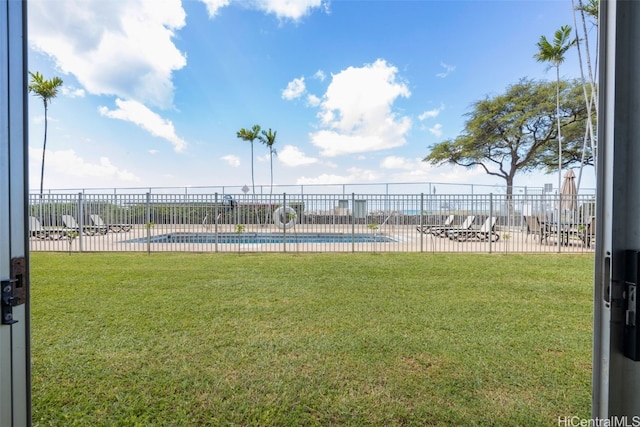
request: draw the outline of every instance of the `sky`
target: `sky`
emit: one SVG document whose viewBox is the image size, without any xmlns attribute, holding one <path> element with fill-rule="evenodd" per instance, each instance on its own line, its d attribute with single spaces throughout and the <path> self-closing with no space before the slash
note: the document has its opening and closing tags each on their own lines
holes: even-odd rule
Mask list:
<svg viewBox="0 0 640 427">
<path fill-rule="evenodd" d="M 411 183 L 446 183 L 502 187 L 506 182 L 481 170 L 446 165 L 437 167 L 422 161 L 432 145 L 459 136 L 473 102 L 503 93 L 507 87 L 523 78 L 555 80 L 555 70 L 533 59 L 541 34 L 551 38 L 560 25 L 574 25 L 571 0 L 411 0 L 126 0 L 30 0 L 28 6 L 29 71 L 42 73 L 46 79 L 58 76 L 65 82 L 49 106 L 44 188 L 49 189 L 252 186 L 252 144 L 235 137 L 239 130 L 257 125 L 277 132 L 272 168 L 267 147 L 255 140 L 253 162 L 255 185 L 269 186 L 271 169 L 275 185 Z M 44 107 L 41 98 L 29 96 L 30 188 L 39 188 L 44 130 Z M 516 176 L 515 186 L 541 187 L 548 182 L 557 187 L 558 174 L 529 173 Z M 562 78 L 580 77 L 576 49 L 571 50 L 560 70 Z M 584 168 L 581 188 L 596 186 L 592 168 Z"/>
</svg>

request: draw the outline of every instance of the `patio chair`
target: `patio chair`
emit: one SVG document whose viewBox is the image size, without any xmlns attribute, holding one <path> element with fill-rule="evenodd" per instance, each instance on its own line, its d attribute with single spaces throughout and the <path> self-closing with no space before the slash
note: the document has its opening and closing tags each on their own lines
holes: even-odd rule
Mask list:
<svg viewBox="0 0 640 427">
<path fill-rule="evenodd" d="M 48 229 L 43 226 L 37 217 L 30 216 L 30 236 L 40 239 L 47 240 L 45 239 L 53 240 L 57 240 L 66 236 L 66 231 L 62 229 Z"/>
<path fill-rule="evenodd" d="M 418 232 L 425 234 L 431 234 L 434 230 L 441 229 L 447 229 L 452 227 L 453 222 L 455 218 L 455 214 L 454 216 L 453 214 L 448 216 L 444 223 L 440 225 L 423 225 L 416 228 Z"/>
<path fill-rule="evenodd" d="M 94 227 L 97 227 L 97 229 L 110 231 L 115 232 L 126 232 L 132 230 L 132 224 L 106 224 L 100 215 L 96 214 L 91 214 L 90 219 L 92 222 Z M 206 216 L 203 222 L 203 226 L 206 221 Z"/>
<path fill-rule="evenodd" d="M 495 225 L 497 221 L 497 217 L 488 217 L 480 229 L 476 230 L 471 229 L 465 230 L 448 231 L 448 235 L 450 239 L 460 241 L 460 242 L 469 240 L 490 241 L 494 242 L 499 240 L 499 235 L 494 231 Z"/>
<path fill-rule="evenodd" d="M 591 247 L 591 243 L 595 238 L 595 216 L 590 216 L 580 235 L 580 237 L 583 242 L 587 247 Z"/>
<path fill-rule="evenodd" d="M 475 215 L 469 215 L 459 227 L 452 226 L 448 227 L 433 227 L 431 230 L 431 234 L 438 237 L 447 237 L 449 232 L 454 232 L 459 230 L 463 230 L 462 231 L 471 229 L 475 220 Z"/>
<path fill-rule="evenodd" d="M 67 232 L 72 231 L 85 234 L 91 236 L 97 233 L 102 234 L 106 234 L 108 229 L 99 227 L 91 226 L 83 226 L 81 230 L 79 225 L 75 219 L 72 215 L 62 215 L 61 218 Z"/>
<path fill-rule="evenodd" d="M 548 223 L 541 223 L 539 216 L 524 216 L 526 225 L 526 235 L 525 242 L 528 238 L 529 234 L 537 235 L 540 241 L 546 240 L 550 233 L 550 228 Z"/>
</svg>

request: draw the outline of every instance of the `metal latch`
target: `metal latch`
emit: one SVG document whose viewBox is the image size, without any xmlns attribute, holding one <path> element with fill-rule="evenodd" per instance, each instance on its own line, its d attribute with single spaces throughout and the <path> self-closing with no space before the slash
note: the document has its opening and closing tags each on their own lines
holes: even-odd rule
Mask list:
<svg viewBox="0 0 640 427">
<path fill-rule="evenodd" d="M 13 312 L 12 308 L 18 303 L 19 299 L 13 296 L 13 291 L 14 285 L 17 280 L 2 280 L 1 283 L 2 291 L 1 296 L 2 300 L 1 305 L 1 317 L 2 315 L 1 323 L 7 325 L 13 324 L 17 322 L 17 321 L 13 319 Z"/>
<path fill-rule="evenodd" d="M 1 281 L 1 324 L 11 325 L 17 322 L 13 317 L 13 307 L 26 303 L 26 262 L 24 257 L 18 257 L 11 260 L 10 272 L 11 278 Z"/>
</svg>

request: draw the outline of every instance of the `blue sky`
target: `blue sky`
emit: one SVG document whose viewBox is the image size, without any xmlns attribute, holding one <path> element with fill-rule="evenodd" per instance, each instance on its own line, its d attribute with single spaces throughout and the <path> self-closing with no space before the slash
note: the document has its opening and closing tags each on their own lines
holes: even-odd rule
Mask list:
<svg viewBox="0 0 640 427">
<path fill-rule="evenodd" d="M 460 134 L 467 112 L 474 101 L 500 93 L 521 78 L 554 79 L 555 73 L 533 59 L 539 37 L 573 22 L 570 0 L 511 1 L 285 0 L 129 0 L 125 2 L 84 0 L 29 0 L 29 70 L 41 72 L 47 79 L 57 75 L 64 80 L 63 89 L 50 106 L 44 188 L 65 188 L 251 185 L 251 144 L 236 138 L 236 131 L 258 124 L 277 131 L 274 183 L 279 185 L 421 182 L 503 185 L 505 181 L 478 170 L 422 163 L 431 145 Z M 42 100 L 30 96 L 30 187 L 38 189 L 44 124 Z M 256 140 L 254 147 L 255 184 L 269 185 L 269 151 Z M 546 183 L 557 184 L 557 175 L 519 174 L 514 185 L 541 187 Z M 576 51 L 570 51 L 560 73 L 565 77 L 580 77 Z M 594 187 L 593 169 L 585 169 L 582 187 Z"/>
</svg>

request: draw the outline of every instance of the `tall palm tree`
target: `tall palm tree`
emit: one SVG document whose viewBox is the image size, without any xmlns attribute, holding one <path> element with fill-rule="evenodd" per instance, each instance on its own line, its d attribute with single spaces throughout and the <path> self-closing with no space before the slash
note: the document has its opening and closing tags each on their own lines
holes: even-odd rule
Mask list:
<svg viewBox="0 0 640 427">
<path fill-rule="evenodd" d="M 593 23 L 596 30 L 596 35 L 598 35 L 598 29 L 597 22 L 598 16 L 599 0 L 586 0 L 586 4 L 581 0 L 577 0 L 578 6 L 572 0 L 572 4 L 574 19 L 574 24 L 576 27 L 576 37 L 577 41 L 576 45 L 579 59 L 581 77 L 584 83 L 585 79 L 583 68 L 583 61 L 581 49 L 581 44 L 584 44 L 586 61 L 590 91 L 587 91 L 586 81 L 583 85 L 588 117 L 582 156 L 583 161 L 580 166 L 580 170 L 577 182 L 578 189 L 579 191 L 586 152 L 587 135 L 591 145 L 591 151 L 593 158 L 594 172 L 597 177 L 597 151 L 595 141 L 592 108 L 595 110 L 595 117 L 597 122 L 598 109 L 597 85 L 596 85 L 592 67 L 591 52 L 589 44 L 589 34 L 587 26 L 587 15 L 595 21 Z M 583 37 L 580 37 L 577 30 L 578 26 L 577 17 L 578 12 L 580 15 L 582 26 Z M 597 63 L 597 51 L 596 53 L 596 65 Z"/>
<path fill-rule="evenodd" d="M 549 42 L 545 36 L 541 36 L 537 45 L 539 50 L 533 57 L 539 62 L 546 62 L 556 68 L 556 96 L 557 118 L 557 134 L 559 153 L 558 152 L 559 160 L 558 164 L 559 170 L 559 189 L 561 184 L 562 156 L 561 131 L 560 114 L 560 65 L 565 61 L 565 53 L 576 43 L 576 39 L 570 39 L 572 31 L 571 26 L 565 25 L 555 32 L 554 36 L 553 43 Z"/>
<path fill-rule="evenodd" d="M 258 125 L 254 125 L 251 130 L 246 129 L 242 127 L 237 133 L 237 137 L 243 140 L 251 143 L 251 171 L 252 187 L 253 195 L 255 196 L 254 166 L 254 156 L 253 143 L 255 139 L 259 138 L 261 127 Z"/>
<path fill-rule="evenodd" d="M 44 137 L 41 172 L 40 189 L 40 196 L 42 199 L 43 189 L 43 182 L 47 136 L 47 129 L 48 119 L 47 115 L 48 111 L 48 106 L 52 99 L 57 96 L 59 87 L 63 84 L 63 81 L 57 76 L 47 81 L 39 72 L 29 72 L 31 79 L 28 88 L 29 91 L 43 100 L 45 114 Z"/>
<path fill-rule="evenodd" d="M 533 57 L 539 62 L 545 62 L 556 68 L 556 104 L 557 128 L 558 150 L 558 194 L 560 193 L 562 178 L 562 145 L 561 130 L 560 107 L 560 65 L 565 61 L 565 53 L 576 43 L 576 39 L 571 39 L 572 28 L 568 25 L 563 25 L 554 34 L 553 43 L 549 42 L 545 36 L 541 36 L 537 46 L 539 50 Z M 558 222 L 560 218 L 561 203 L 558 203 Z M 558 246 L 560 239 L 558 238 Z"/>
<path fill-rule="evenodd" d="M 278 154 L 274 147 L 275 142 L 277 133 L 277 131 L 273 131 L 270 127 L 268 131 L 262 130 L 261 135 L 258 139 L 269 148 L 270 160 L 270 194 L 274 193 L 273 192 L 273 156 Z"/>
</svg>

